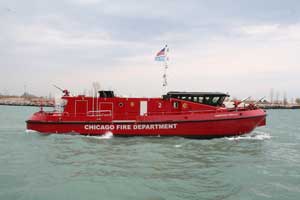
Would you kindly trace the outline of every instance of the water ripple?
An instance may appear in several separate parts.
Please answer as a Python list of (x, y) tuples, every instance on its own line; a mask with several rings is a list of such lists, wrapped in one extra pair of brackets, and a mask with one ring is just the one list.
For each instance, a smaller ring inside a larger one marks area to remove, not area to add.
[(248, 135), (238, 137), (207, 140), (195, 140), (180, 138), (162, 138), (152, 137), (118, 138), (108, 134), (102, 137), (71, 135), (43, 135), (24, 131), (24, 120), (33, 110), (27, 108), (21, 113), (18, 107), (10, 111), (0, 112), (0, 118), (7, 123), (0, 124), (0, 199), (77, 199), (154, 200), (205, 199), (209, 200), (222, 199), (298, 199), (300, 194), (300, 186), (299, 182), (300, 174), (300, 142), (299, 125), (300, 113), (293, 111), (268, 111), (268, 126), (260, 128)]

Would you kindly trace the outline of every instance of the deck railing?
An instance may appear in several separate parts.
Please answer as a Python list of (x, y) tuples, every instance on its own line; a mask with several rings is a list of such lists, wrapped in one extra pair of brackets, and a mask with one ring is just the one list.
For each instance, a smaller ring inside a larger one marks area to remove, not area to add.
[[(230, 108), (225, 108), (223, 109), (217, 109), (201, 110), (181, 111), (176, 112), (172, 111), (166, 111), (168, 112), (163, 111), (153, 112), (148, 112), (143, 116), (163, 115), (171, 115), (169, 114), (175, 115), (194, 114), (213, 113), (218, 113), (226, 111), (228, 112), (241, 111), (248, 109), (246, 108), (240, 108), (236, 109), (234, 108), (228, 109)], [(48, 115), (57, 116), (61, 116), (61, 117), (65, 116), (68, 117), (79, 116), (98, 117), (104, 117), (102, 116), (108, 117), (112, 117), (113, 115), (112, 110), (101, 110), (97, 111), (89, 111), (85, 113), (76, 113), (62, 112), (58, 112), (56, 111), (44, 112)], [(136, 114), (136, 116), (140, 116), (135, 113), (123, 112), (122, 115), (125, 116), (132, 116)]]
[(112, 111), (110, 110), (100, 110), (98, 111), (89, 111), (87, 112), (87, 116), (112, 116)]

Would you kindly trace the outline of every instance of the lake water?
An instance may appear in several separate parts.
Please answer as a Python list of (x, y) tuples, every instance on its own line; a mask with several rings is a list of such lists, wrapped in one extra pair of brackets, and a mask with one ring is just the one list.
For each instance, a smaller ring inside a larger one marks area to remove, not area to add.
[(224, 199), (237, 200), (257, 199), (300, 200), (300, 110), (268, 110), (268, 125), (257, 129), (249, 135), (235, 138), (225, 138), (209, 140), (195, 140), (179, 138), (136, 137), (132, 138), (116, 138), (109, 135), (102, 137), (92, 137), (69, 135), (52, 135), (44, 136), (37, 133), (25, 132), (25, 119), (39, 108), (0, 106), (0, 199), (7, 200), (32, 200), (75, 199), (134, 200)]

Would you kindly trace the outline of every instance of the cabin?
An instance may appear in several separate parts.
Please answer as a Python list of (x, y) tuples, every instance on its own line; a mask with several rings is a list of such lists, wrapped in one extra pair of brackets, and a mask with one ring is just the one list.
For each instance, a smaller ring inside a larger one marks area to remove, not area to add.
[(82, 95), (73, 97), (69, 96), (63, 96), (62, 98), (64, 102), (63, 107), (63, 112), (70, 116), (101, 117), (102, 119), (106, 118), (108, 120), (134, 119), (138, 116), (162, 115), (171, 114), (186, 114), (192, 112), (213, 112), (223, 105), (224, 99), (230, 95), (223, 93), (201, 92), (183, 92), (173, 91), (169, 92), (161, 98), (128, 98), (115, 96), (113, 91), (105, 91), (103, 90), (98, 92), (98, 97), (89, 97)]

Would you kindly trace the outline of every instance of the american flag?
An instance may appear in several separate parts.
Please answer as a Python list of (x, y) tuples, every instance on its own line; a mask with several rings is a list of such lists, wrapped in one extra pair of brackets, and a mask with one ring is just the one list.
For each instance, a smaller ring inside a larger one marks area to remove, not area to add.
[(168, 51), (167, 45), (157, 53), (155, 59), (157, 61), (165, 61), (166, 57), (166, 51)]

